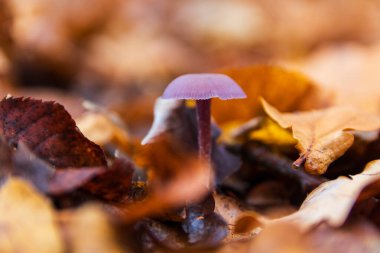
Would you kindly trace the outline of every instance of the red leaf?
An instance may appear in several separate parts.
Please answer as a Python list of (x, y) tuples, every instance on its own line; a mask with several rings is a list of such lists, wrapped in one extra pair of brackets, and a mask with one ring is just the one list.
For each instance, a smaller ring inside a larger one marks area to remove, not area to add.
[(100, 147), (86, 138), (78, 129), (74, 121), (63, 106), (52, 101), (46, 102), (29, 98), (20, 98), (6, 97), (0, 103), (0, 135), (4, 136), (7, 142), (15, 146), (21, 141), (27, 145), (35, 154), (55, 166), (60, 168), (73, 167), (88, 167), (105, 166), (106, 162), (104, 154)]

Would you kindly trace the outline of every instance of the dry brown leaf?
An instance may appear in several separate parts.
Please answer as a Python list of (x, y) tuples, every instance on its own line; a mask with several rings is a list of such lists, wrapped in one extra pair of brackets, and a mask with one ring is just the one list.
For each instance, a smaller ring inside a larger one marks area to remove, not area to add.
[(262, 98), (263, 106), (268, 115), (280, 124), (284, 128), (292, 128), (294, 138), (298, 140), (297, 148), (300, 152), (300, 157), (294, 164), (299, 167), (304, 161), (306, 171), (313, 174), (324, 174), (331, 162), (342, 156), (349, 147), (353, 144), (354, 138), (353, 134), (347, 130), (368, 131), (375, 130), (380, 127), (380, 118), (376, 116), (366, 113), (356, 108), (347, 106), (343, 107), (333, 107), (322, 110), (317, 110), (306, 112), (286, 113), (282, 113), (273, 107)]
[[(380, 179), (380, 160), (376, 160), (368, 164), (363, 172), (360, 174), (355, 175), (350, 178), (342, 176), (334, 180), (329, 181), (322, 184), (312, 192), (307, 197), (298, 211), (288, 216), (271, 221), (275, 223), (280, 222), (291, 222), (297, 224), (302, 230), (308, 230), (314, 226), (324, 222), (331, 226), (338, 227), (342, 225), (346, 220), (352, 208), (363, 189), (369, 185), (374, 183), (378, 183)], [(380, 191), (380, 188), (377, 188), (377, 195)]]
[[(235, 121), (244, 122), (249, 120), (258, 115), (261, 109), (259, 97), (263, 97), (282, 111), (292, 111), (297, 109), (320, 108), (323, 104), (320, 91), (310, 80), (303, 75), (297, 72), (287, 70), (277, 66), (265, 65), (255, 65), (250, 67), (226, 69), (220, 71), (235, 80), (242, 88), (247, 95), (247, 99), (241, 100), (222, 101), (217, 99), (213, 100), (213, 108), (212, 113), (218, 123), (223, 124), (230, 121)], [(284, 94), (290, 94), (285, 97)]]
[(11, 178), (5, 183), (0, 192), (0, 225), (1, 229), (0, 244), (0, 252), (20, 252), (59, 253), (64, 252), (64, 246), (56, 222), (56, 216), (52, 207), (48, 200), (43, 197), (27, 183), (21, 179)]

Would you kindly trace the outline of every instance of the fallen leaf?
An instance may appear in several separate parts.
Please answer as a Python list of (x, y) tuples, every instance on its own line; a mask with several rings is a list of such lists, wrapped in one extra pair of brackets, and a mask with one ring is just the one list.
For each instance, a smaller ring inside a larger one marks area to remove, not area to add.
[(6, 97), (0, 103), (0, 135), (3, 135), (7, 142), (15, 146), (21, 141), (27, 145), (36, 155), (53, 165), (60, 168), (70, 167), (105, 166), (106, 162), (103, 152), (99, 146), (85, 138), (77, 128), (74, 121), (64, 108), (63, 106), (53, 102), (43, 102), (40, 100), (36, 100), (29, 98), (20, 98)]
[(327, 109), (304, 112), (288, 113), (281, 113), (262, 99), (263, 106), (266, 113), (284, 128), (292, 128), (294, 138), (298, 140), (297, 148), (300, 152), (300, 158), (294, 164), (299, 166), (305, 163), (305, 168), (309, 173), (316, 174), (324, 174), (330, 164), (345, 153), (348, 148), (353, 144), (354, 138), (353, 133), (347, 130), (368, 131), (380, 128), (380, 118), (374, 115), (366, 113), (356, 108), (347, 106), (343, 107), (332, 107)]
[(360, 252), (377, 253), (380, 247), (380, 233), (377, 227), (363, 219), (357, 219), (339, 228), (332, 228), (328, 226), (320, 226), (314, 230), (309, 232), (307, 235), (301, 234), (304, 238), (302, 239), (307, 242), (317, 252), (335, 253), (339, 252), (346, 253), (355, 253)]
[(88, 204), (68, 213), (61, 215), (61, 221), (63, 222), (66, 235), (67, 244), (70, 248), (70, 252), (74, 253), (97, 252), (110, 252), (115, 253), (130, 252), (124, 247), (122, 247), (115, 230), (106, 212), (99, 205), (93, 204)]
[(2, 187), (0, 191), (0, 243), (0, 251), (5, 253), (8, 252), (32, 252), (61, 253), (65, 252), (64, 245), (62, 240), (57, 222), (57, 217), (50, 202), (42, 196), (26, 182), (20, 179), (10, 178)]
[(131, 142), (130, 137), (127, 131), (126, 127), (120, 119), (116, 114), (109, 111), (100, 111), (98, 112), (93, 112), (87, 113), (82, 116), (76, 120), (77, 125), (81, 132), (90, 140), (99, 145), (103, 147), (107, 145), (107, 144), (111, 144), (123, 151), (129, 153), (131, 146)]
[(248, 132), (248, 139), (251, 140), (259, 141), (265, 144), (270, 145), (276, 145), (280, 146), (282, 145), (286, 146), (290, 145), (294, 145), (296, 144), (296, 140), (294, 139), (289, 131), (285, 130), (272, 120), (267, 118), (265, 118), (262, 123), (261, 122), (260, 128)]
[(302, 71), (312, 78), (317, 81), (321, 88), (332, 92), (331, 103), (334, 105), (354, 105), (367, 112), (380, 114), (380, 88), (379, 84), (380, 80), (378, 72), (378, 67), (380, 63), (380, 43), (377, 42), (370, 45), (365, 45), (353, 43), (342, 44), (338, 46), (334, 45), (328, 45), (316, 50), (306, 57), (297, 62), (289, 63), (294, 67)]
[[(339, 227), (345, 222), (353, 206), (362, 192), (362, 190), (371, 184), (376, 183), (378, 184), (380, 179), (380, 160), (376, 160), (368, 164), (362, 173), (349, 177), (342, 176), (334, 180), (329, 181), (322, 184), (309, 194), (298, 211), (288, 216), (271, 221), (275, 223), (280, 222), (291, 222), (296, 224), (303, 230), (308, 230), (317, 225), (324, 222), (333, 227)], [(375, 195), (380, 193), (380, 188), (378, 187)], [(371, 194), (375, 194), (373, 190)]]
[[(255, 65), (241, 68), (222, 69), (220, 72), (229, 76), (237, 82), (247, 95), (247, 99), (241, 100), (222, 101), (217, 99), (213, 99), (212, 114), (215, 118), (217, 123), (222, 125), (230, 121), (236, 121), (243, 123), (259, 115), (261, 111), (259, 98), (263, 97), (282, 111), (293, 111), (299, 109), (319, 108), (325, 106), (325, 99), (321, 92), (315, 84), (302, 74), (294, 71), (290, 71), (278, 66), (266, 65)], [(284, 94), (291, 94), (291, 96), (284, 96)]]

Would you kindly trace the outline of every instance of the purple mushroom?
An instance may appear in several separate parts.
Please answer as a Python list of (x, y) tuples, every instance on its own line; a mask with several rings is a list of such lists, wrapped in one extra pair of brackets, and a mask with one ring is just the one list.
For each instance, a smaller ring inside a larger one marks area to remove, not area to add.
[(198, 135), (199, 157), (209, 163), (211, 159), (211, 116), (210, 112), (211, 108), (210, 104), (211, 98), (217, 97), (223, 100), (246, 98), (246, 95), (236, 82), (226, 75), (220, 74), (187, 74), (178, 77), (171, 82), (165, 90), (162, 96), (163, 99), (191, 99), (196, 100), (196, 104), (198, 128)]

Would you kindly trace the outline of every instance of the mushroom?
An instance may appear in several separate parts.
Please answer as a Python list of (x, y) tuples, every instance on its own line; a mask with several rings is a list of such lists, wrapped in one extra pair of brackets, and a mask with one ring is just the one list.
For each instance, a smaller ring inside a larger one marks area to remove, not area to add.
[(211, 107), (211, 98), (217, 97), (223, 100), (246, 98), (246, 95), (237, 83), (229, 77), (223, 74), (188, 74), (177, 77), (169, 84), (165, 90), (162, 96), (163, 99), (191, 99), (196, 100), (197, 121), (198, 127), (198, 136), (199, 158), (210, 164), (211, 160), (211, 113), (210, 115)]

